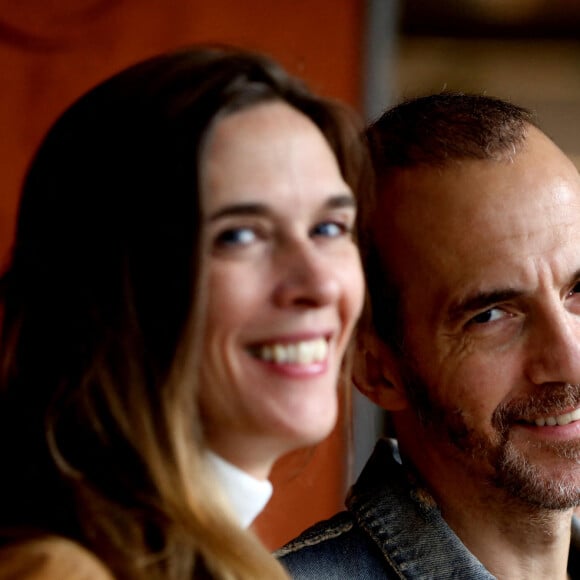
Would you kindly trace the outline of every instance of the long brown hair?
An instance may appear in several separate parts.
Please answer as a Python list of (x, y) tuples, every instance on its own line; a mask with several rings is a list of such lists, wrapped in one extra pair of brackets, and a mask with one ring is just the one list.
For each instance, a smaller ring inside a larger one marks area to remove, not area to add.
[(335, 153), (346, 181), (356, 193), (370, 186), (368, 161), (360, 137), (359, 118), (341, 105), (315, 97), (302, 84), (264, 56), (223, 48), (194, 48), (152, 58), (112, 77), (79, 99), (55, 122), (34, 158), (24, 184), (11, 262), (1, 281), (0, 294), (3, 317), (0, 341), (0, 451), (3, 467), (0, 489), (0, 531), (6, 540), (48, 533), (73, 539), (95, 553), (118, 578), (284, 578), (283, 570), (252, 535), (243, 531), (230, 520), (212, 490), (203, 462), (204, 437), (197, 404), (206, 283), (198, 178), (200, 150), (209, 126), (221, 115), (273, 99), (283, 100), (307, 115), (321, 129)]

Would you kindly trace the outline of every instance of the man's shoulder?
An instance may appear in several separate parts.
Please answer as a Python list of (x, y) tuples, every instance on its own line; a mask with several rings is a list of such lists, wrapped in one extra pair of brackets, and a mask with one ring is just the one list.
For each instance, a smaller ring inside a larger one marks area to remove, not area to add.
[(294, 579), (315, 579), (324, 578), (328, 580), (349, 578), (361, 580), (392, 577), (388, 574), (384, 558), (377, 547), (359, 527), (350, 512), (344, 510), (329, 519), (315, 524), (277, 551), (276, 555)]
[(280, 559), (309, 547), (322, 545), (321, 549), (327, 546), (332, 546), (332, 541), (347, 534), (352, 530), (354, 523), (352, 515), (347, 511), (343, 511), (338, 513), (331, 518), (317, 523), (305, 530), (297, 537), (278, 550), (276, 554)]
[(467, 549), (445, 522), (435, 501), (425, 488), (417, 483), (417, 479), (398, 460), (393, 442), (381, 440), (351, 490), (347, 500), (348, 511), (340, 512), (330, 519), (314, 525), (278, 551), (277, 556), (293, 578), (305, 580), (323, 578), (327, 580), (387, 580), (404, 578), (420, 580), (436, 577), (440, 580), (466, 579), (489, 580), (493, 578), (480, 562)]

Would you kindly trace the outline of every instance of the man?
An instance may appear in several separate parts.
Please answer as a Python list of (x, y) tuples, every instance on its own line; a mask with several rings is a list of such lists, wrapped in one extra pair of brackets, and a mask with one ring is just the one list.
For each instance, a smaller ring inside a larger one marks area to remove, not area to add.
[(346, 501), (348, 510), (311, 528), (278, 553), (293, 577), (348, 580), (365, 578), (557, 580), (580, 577), (572, 514), (580, 499), (580, 178), (574, 165), (536, 125), (530, 112), (492, 97), (441, 94), (409, 101), (390, 110), (368, 132), (378, 177), (377, 200), (364, 230), (373, 331), (362, 335), (363, 351), (355, 367), (355, 382), (365, 395), (389, 412), (399, 446), (381, 440)]

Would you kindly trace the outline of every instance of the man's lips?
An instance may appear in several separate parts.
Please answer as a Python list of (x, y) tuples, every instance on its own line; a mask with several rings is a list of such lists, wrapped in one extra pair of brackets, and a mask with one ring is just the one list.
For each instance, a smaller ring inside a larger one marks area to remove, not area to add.
[(533, 424), (539, 427), (548, 426), (564, 426), (576, 421), (580, 420), (580, 407), (569, 412), (558, 414), (543, 415), (532, 420), (523, 420), (527, 423)]
[(507, 431), (510, 425), (518, 424), (539, 427), (553, 427), (564, 426), (580, 420), (580, 385), (564, 384), (549, 386), (542, 392), (530, 396), (518, 398), (500, 406), (495, 412), (492, 422), (500, 430)]

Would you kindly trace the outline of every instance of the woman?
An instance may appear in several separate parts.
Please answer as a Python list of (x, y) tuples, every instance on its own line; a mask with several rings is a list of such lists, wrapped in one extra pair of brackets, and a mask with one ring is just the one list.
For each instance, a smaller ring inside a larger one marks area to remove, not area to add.
[[(351, 235), (355, 220), (355, 196), (368, 188), (367, 157), (360, 142), (358, 121), (342, 107), (316, 97), (267, 58), (232, 50), (199, 48), (157, 57), (129, 68), (92, 90), (62, 115), (42, 143), (25, 180), (11, 263), (2, 280), (0, 440), (4, 474), (0, 490), (0, 530), (4, 549), (13, 563), (28, 562), (34, 550), (54, 555), (55, 542), (67, 553), (117, 578), (284, 578), (281, 568), (250, 534), (243, 531), (270, 495), (266, 479), (275, 460), (288, 451), (317, 443), (331, 431), (336, 419), (338, 374), (348, 339), (361, 308), (363, 285), (358, 253)], [(67, 577), (53, 560), (51, 572)], [(243, 483), (250, 491), (235, 493)]]

